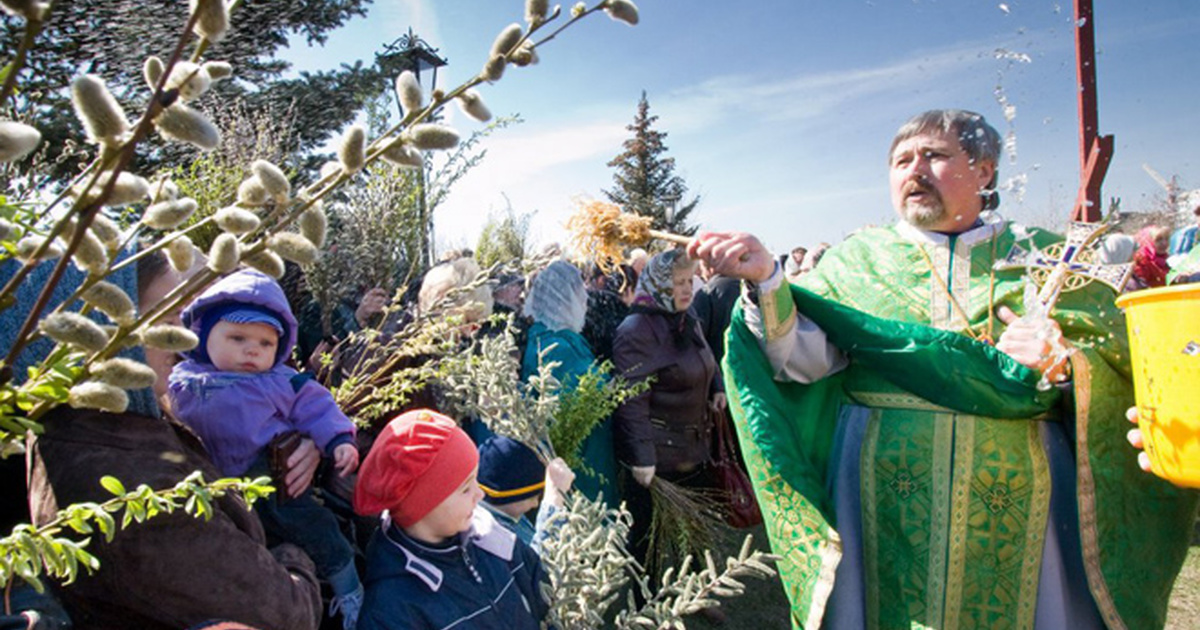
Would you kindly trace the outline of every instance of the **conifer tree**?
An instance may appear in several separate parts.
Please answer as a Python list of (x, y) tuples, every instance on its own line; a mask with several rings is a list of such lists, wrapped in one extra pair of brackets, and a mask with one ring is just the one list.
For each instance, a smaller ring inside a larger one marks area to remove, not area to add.
[(681, 176), (674, 174), (675, 159), (666, 156), (667, 148), (664, 143), (667, 133), (652, 128), (659, 116), (650, 115), (647, 96), (643, 90), (633, 124), (626, 126), (635, 135), (623, 143), (624, 151), (606, 164), (616, 169), (613, 189), (603, 191), (609, 201), (619, 205), (626, 211), (653, 218), (652, 228), (687, 236), (694, 234), (699, 226), (688, 225), (688, 218), (700, 201), (699, 195), (685, 203), (681, 202), (689, 189)]

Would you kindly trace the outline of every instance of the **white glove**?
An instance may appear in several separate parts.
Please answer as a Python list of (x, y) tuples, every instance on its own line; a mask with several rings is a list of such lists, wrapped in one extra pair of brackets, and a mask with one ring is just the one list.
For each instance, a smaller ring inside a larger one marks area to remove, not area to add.
[(636, 482), (644, 487), (649, 487), (656, 471), (656, 466), (652, 465), (650, 466), (635, 466), (631, 467), (631, 472)]

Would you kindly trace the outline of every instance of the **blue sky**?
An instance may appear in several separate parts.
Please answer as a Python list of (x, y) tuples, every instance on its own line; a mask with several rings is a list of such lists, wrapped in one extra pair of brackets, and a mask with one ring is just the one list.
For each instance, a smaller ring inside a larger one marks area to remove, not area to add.
[[(910, 115), (929, 108), (956, 107), (982, 112), (1002, 134), (1012, 134), (1015, 149), (1003, 158), (999, 173), (1013, 188), (1003, 193), (1002, 214), (1037, 226), (1061, 224), (1075, 197), (1079, 173), (1072, 4), (1071, 0), (765, 0), (753, 2), (702, 2), (691, 0), (637, 0), (642, 23), (633, 28), (598, 14), (576, 25), (539, 51), (540, 65), (509, 70), (501, 81), (480, 90), (495, 115), (519, 113), (526, 122), (499, 132), (487, 141), (488, 159), (459, 184), (435, 217), (438, 247), (473, 246), (485, 220), (510, 206), (519, 213), (534, 212), (532, 235), (540, 243), (566, 239), (562, 226), (577, 196), (600, 198), (613, 181), (607, 162), (619, 153), (643, 89), (678, 170), (701, 202), (693, 216), (705, 229), (753, 231), (777, 251), (821, 241), (836, 242), (863, 224), (891, 222), (893, 216), (886, 188), (886, 152), (895, 129)], [(1141, 167), (1146, 162), (1167, 177), (1177, 173), (1184, 187), (1199, 187), (1200, 122), (1197, 113), (1200, 17), (1199, 0), (1095, 0), (1101, 133), (1116, 135), (1116, 150), (1102, 194), (1122, 197), (1124, 209), (1144, 209), (1163, 193)], [(522, 0), (377, 0), (368, 13), (332, 35), (325, 49), (292, 48), (284, 56), (303, 70), (323, 69), (373, 55), (411, 27), (450, 61), (439, 73), (439, 85), (452, 88), (480, 70), (496, 32), (523, 16)], [(480, 125), (448, 109), (448, 121), (467, 134)]]

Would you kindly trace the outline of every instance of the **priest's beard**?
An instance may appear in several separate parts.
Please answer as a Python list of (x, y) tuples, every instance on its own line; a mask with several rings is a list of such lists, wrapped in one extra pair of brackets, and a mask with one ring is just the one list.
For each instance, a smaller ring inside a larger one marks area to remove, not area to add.
[(946, 209), (940, 198), (930, 198), (923, 202), (912, 200), (906, 200), (901, 204), (900, 211), (901, 216), (909, 223), (919, 228), (928, 229), (940, 224), (946, 217)]

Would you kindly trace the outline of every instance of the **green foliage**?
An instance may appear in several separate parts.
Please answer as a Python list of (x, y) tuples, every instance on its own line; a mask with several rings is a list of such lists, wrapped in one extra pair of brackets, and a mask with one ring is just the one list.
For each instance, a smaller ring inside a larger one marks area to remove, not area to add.
[(517, 214), (510, 207), (499, 219), (490, 215), (480, 234), (474, 253), (476, 259), (482, 267), (488, 267), (494, 264), (527, 258), (529, 243), (529, 228), (532, 214)]
[(614, 187), (603, 192), (608, 200), (622, 207), (624, 211), (653, 218), (651, 228), (686, 236), (692, 236), (699, 228), (688, 224), (688, 218), (700, 201), (698, 196), (686, 203), (682, 203), (688, 188), (682, 177), (674, 174), (675, 158), (665, 157), (668, 148), (664, 143), (667, 133), (652, 128), (658, 117), (649, 115), (649, 104), (644, 91), (638, 105), (638, 110), (633, 123), (626, 128), (635, 135), (623, 143), (624, 151), (609, 162), (608, 166), (615, 168)]
[(648, 390), (652, 379), (645, 379), (635, 384), (630, 384), (621, 376), (612, 374), (613, 367), (611, 361), (604, 361), (586, 372), (559, 392), (557, 408), (554, 413), (554, 421), (549, 428), (549, 438), (555, 452), (573, 469), (580, 469), (584, 463), (580, 458), (582, 443), (603, 420), (608, 417), (625, 401)]
[[(249, 504), (274, 492), (269, 478), (247, 479), (220, 479), (206, 484), (200, 471), (196, 471), (171, 488), (155, 490), (144, 484), (129, 492), (117, 478), (106, 476), (100, 480), (101, 486), (116, 497), (102, 503), (78, 503), (61, 510), (52, 521), (40, 527), (24, 524), (16, 526), (10, 535), (0, 539), (0, 584), (8, 585), (15, 577), (20, 578), (40, 592), (44, 591), (42, 577), (48, 576), (67, 584), (77, 579), (81, 569), (91, 572), (99, 570), (99, 561), (86, 550), (93, 536), (97, 531), (110, 542), (119, 530), (162, 514), (169, 514), (181, 509), (189, 515), (209, 519), (213, 514), (213, 500), (230, 493), (237, 493)], [(67, 538), (63, 534), (84, 537), (81, 541)]]

